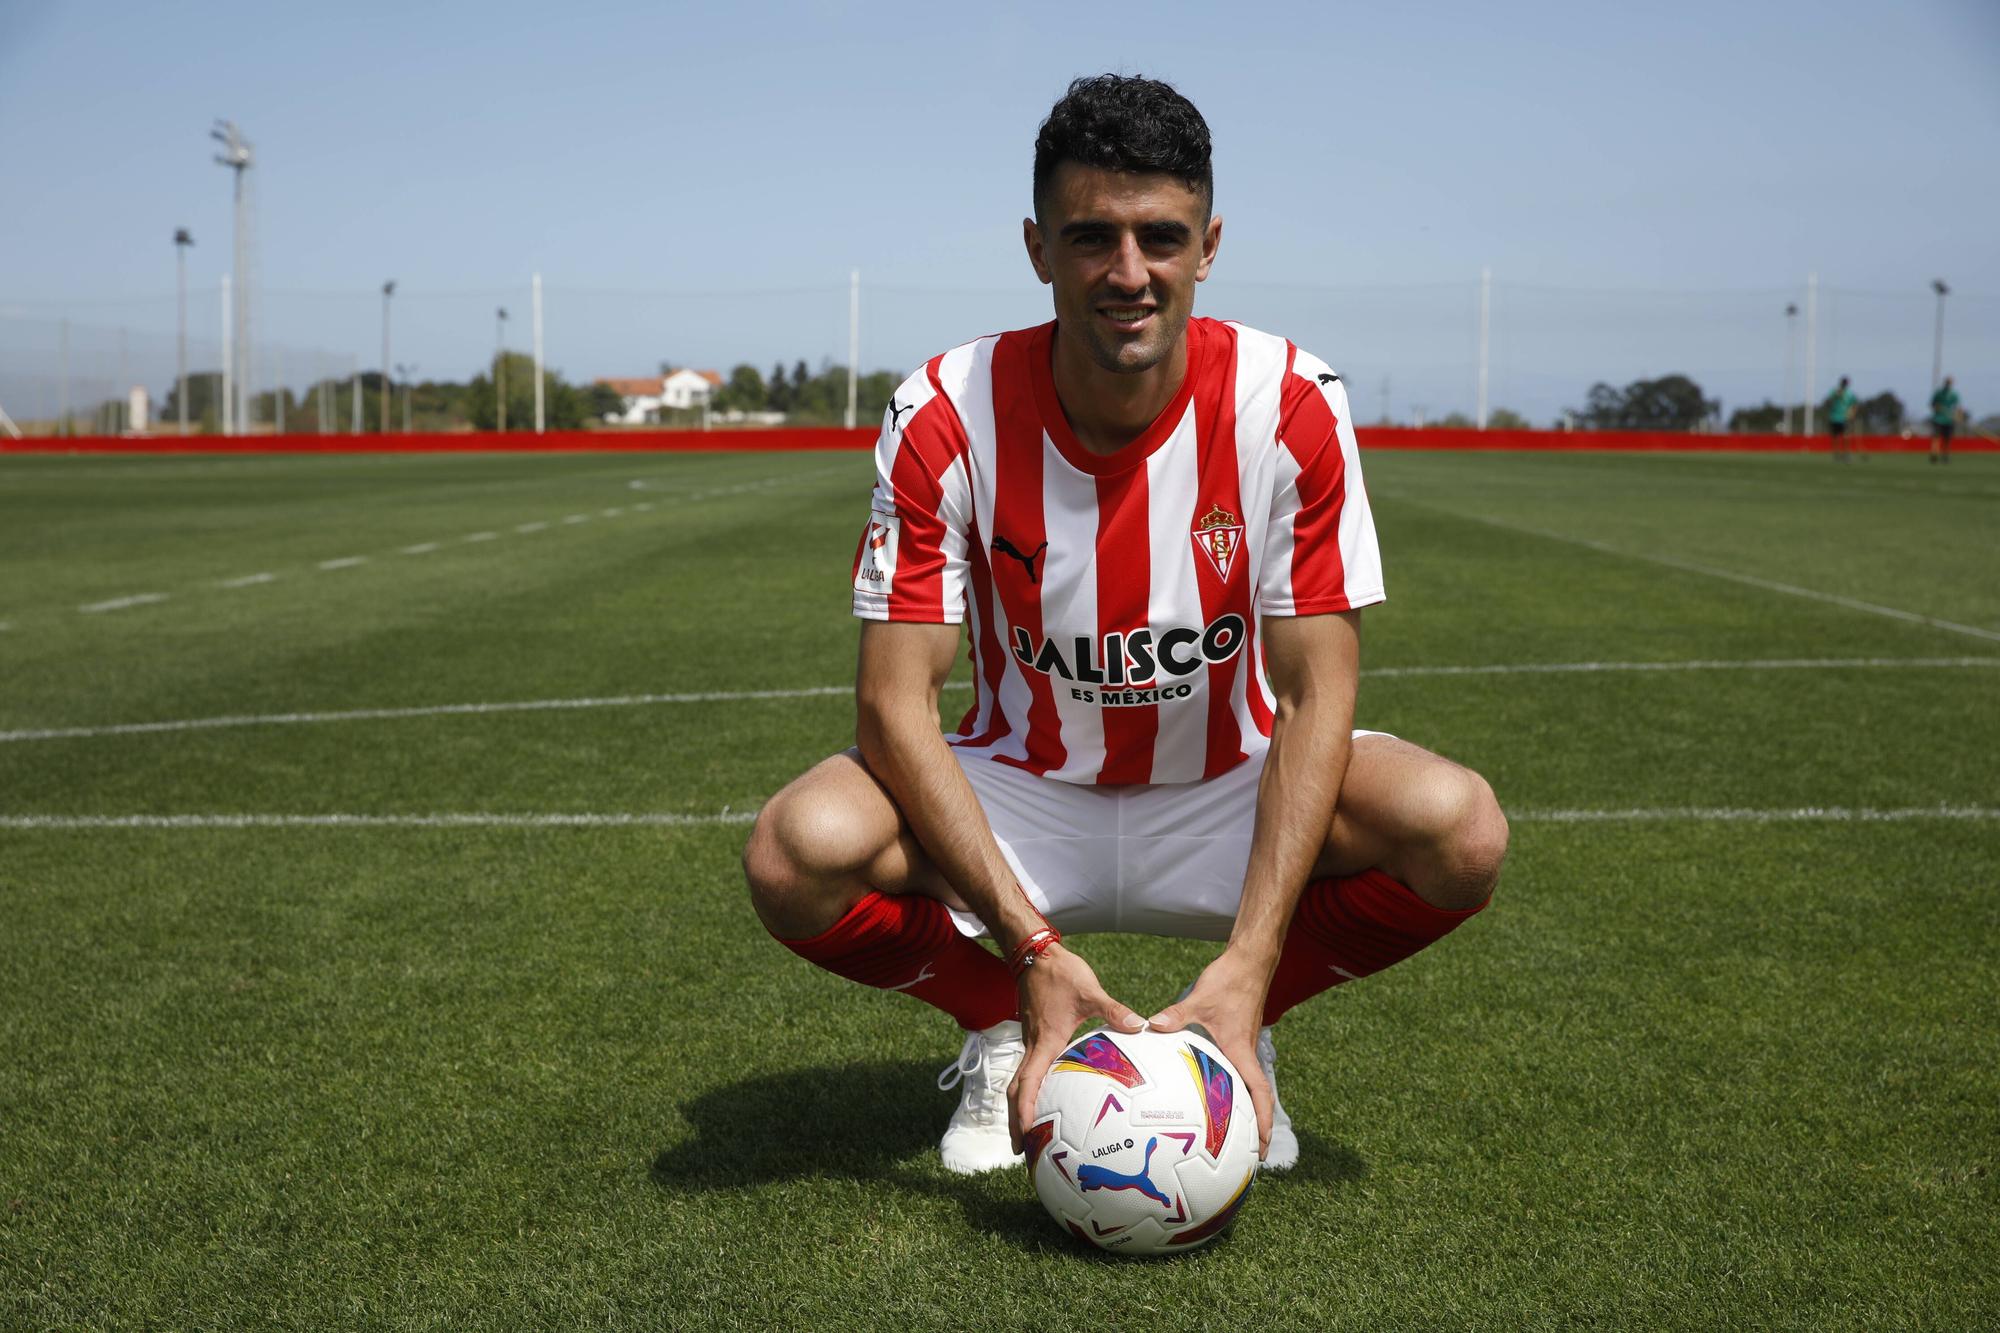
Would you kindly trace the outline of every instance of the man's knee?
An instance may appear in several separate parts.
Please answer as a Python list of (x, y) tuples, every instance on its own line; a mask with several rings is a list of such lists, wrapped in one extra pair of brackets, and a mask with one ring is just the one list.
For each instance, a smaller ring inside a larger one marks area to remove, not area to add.
[(1508, 845), (1509, 831), (1507, 820), (1489, 784), (1477, 772), (1455, 765), (1447, 765), (1434, 774), (1424, 800), (1427, 827), (1425, 833), (1437, 874), (1434, 904), (1450, 910), (1467, 910), (1486, 902), (1494, 890)]
[(755, 819), (741, 859), (754, 908), (767, 928), (781, 938), (804, 938), (825, 931), (864, 893), (867, 878), (896, 836), (893, 809), (871, 813), (837, 782), (819, 780), (816, 772), (791, 784), (768, 801)]

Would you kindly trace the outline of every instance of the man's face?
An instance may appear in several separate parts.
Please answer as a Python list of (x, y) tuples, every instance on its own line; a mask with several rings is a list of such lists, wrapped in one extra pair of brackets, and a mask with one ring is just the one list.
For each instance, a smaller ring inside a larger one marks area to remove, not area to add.
[(1201, 196), (1177, 179), (1161, 173), (1129, 173), (1065, 162), (1057, 167), (1042, 201), (1042, 220), (1024, 220), (1024, 235), (1029, 256), (1041, 281), (1053, 285), (1054, 306), (1064, 339), (1071, 338), (1099, 368), (1116, 373), (1142, 373), (1166, 360), (1182, 336), (1192, 310), (1195, 284), (1206, 278), (1219, 244), (1222, 218), (1208, 217)]

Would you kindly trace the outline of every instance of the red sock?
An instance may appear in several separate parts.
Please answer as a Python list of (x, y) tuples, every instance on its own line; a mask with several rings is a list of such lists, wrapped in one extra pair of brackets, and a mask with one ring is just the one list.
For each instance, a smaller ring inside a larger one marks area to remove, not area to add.
[(1378, 870), (1351, 877), (1308, 883), (1291, 922), (1267, 998), (1263, 1022), (1268, 1026), (1294, 1006), (1331, 987), (1375, 973), (1414, 954), (1446, 935), (1485, 906), (1452, 912), (1432, 906), (1403, 884)]
[(1017, 1017), (1018, 999), (1015, 985), (1000, 957), (958, 932), (946, 908), (934, 899), (917, 894), (891, 895), (870, 891), (833, 927), (812, 939), (779, 941), (798, 955), (832, 973), (875, 988), (902, 991), (951, 1015), (964, 1029), (977, 1030)]

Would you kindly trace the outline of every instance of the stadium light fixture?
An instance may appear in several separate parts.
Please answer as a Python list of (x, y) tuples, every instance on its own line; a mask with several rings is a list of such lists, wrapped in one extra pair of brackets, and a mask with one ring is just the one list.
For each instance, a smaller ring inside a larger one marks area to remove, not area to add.
[(390, 304), (396, 285), (394, 280), (384, 281), (382, 289), (382, 383), (380, 395), (380, 432), (386, 434), (390, 429), (391, 398), (390, 379)]
[(505, 345), (505, 324), (508, 318), (508, 312), (503, 306), (496, 310), (496, 342), (495, 375), (497, 415), (497, 431), (503, 434), (506, 430)]
[(1945, 298), (1949, 295), (1950, 289), (1945, 281), (1941, 279), (1934, 279), (1931, 285), (1936, 295), (1936, 322), (1934, 342), (1934, 358), (1932, 384), (1933, 394), (1937, 391), (1942, 380), (1942, 343), (1943, 339)]
[(177, 375), (176, 396), (178, 404), (179, 432), (184, 437), (188, 432), (186, 333), (186, 250), (194, 243), (188, 228), (177, 228), (173, 237), (177, 258), (178, 324), (177, 349)]

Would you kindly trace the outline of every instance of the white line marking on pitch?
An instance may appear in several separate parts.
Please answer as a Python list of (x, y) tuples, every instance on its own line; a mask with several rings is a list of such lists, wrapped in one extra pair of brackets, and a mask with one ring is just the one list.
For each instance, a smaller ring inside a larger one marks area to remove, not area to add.
[(477, 543), (495, 540), (499, 534), (493, 531), (481, 531), (468, 534), (462, 539), (465, 543)]
[(314, 815), (260, 814), (209, 814), (82, 816), (37, 815), (0, 816), (0, 830), (174, 829), (223, 829), (351, 827), (362, 828), (406, 827), (433, 828), (645, 827), (734, 824), (754, 821), (754, 812), (727, 811), (687, 815), (664, 813), (605, 814), (498, 814), (468, 813), (381, 815), (339, 813)]
[(400, 553), (413, 556), (431, 553), (440, 549), (440, 542), (426, 542), (400, 548)]
[(320, 561), (317, 565), (318, 570), (330, 571), (354, 567), (367, 562), (367, 556), (350, 556)]
[(1366, 678), (1544, 674), (1583, 674), (1605, 672), (1678, 672), (1683, 671), (1920, 668), (1957, 668), (2000, 667), (2000, 657), (1961, 656), (1932, 658), (1765, 659), (1738, 660), (1693, 660), (1674, 662), (1578, 662), (1572, 663), (1394, 667), (1367, 669), (1360, 673)]
[(622, 516), (626, 510), (620, 507), (612, 507), (600, 511), (602, 517), (611, 518)]
[(632, 507), (639, 512), (650, 512), (654, 506), (649, 502), (641, 502)]
[(32, 740), (67, 739), (265, 725), (281, 725), (535, 711), (800, 698), (850, 695), (852, 685), (762, 691), (706, 692), (463, 704), (343, 711), (221, 717), (92, 727), (10, 731), (0, 732), (0, 743)]
[[(706, 813), (536, 813), (322, 814), (202, 813), (157, 815), (0, 815), (0, 829), (60, 831), (126, 829), (438, 828), (531, 828), (678, 827), (746, 824), (755, 820), (754, 812), (727, 809)], [(1652, 822), (1713, 823), (1883, 823), (1931, 821), (2000, 821), (2000, 807), (1941, 806), (1898, 808), (1806, 807), (1766, 809), (1727, 807), (1671, 807), (1597, 810), (1579, 809), (1509, 811), (1510, 822), (1558, 824)]]
[(579, 524), (589, 521), (590, 515), (578, 513), (568, 515), (562, 520), (564, 524)]
[(514, 526), (514, 532), (526, 534), (546, 530), (550, 525), (548, 521), (533, 521)]
[(1918, 624), (1989, 641), (2000, 642), (2000, 632), (1870, 602), (1712, 566), (1667, 555), (1631, 550), (1595, 540), (1452, 509), (1424, 501), (1395, 496), (1387, 497), (1485, 525), (1575, 545), (1606, 554), (1645, 561), (1681, 571), (1696, 573), (1761, 589), (1840, 606), (1844, 608)]
[[(425, 717), (708, 703), (747, 702), (849, 696), (851, 684), (762, 690), (661, 693), (256, 715), (229, 715), (204, 718), (78, 727), (0, 731), (0, 743), (37, 740), (72, 739), (238, 727), (404, 719)], [(1362, 675), (1369, 678), (1480, 675), (1586, 674), (1612, 672), (1666, 673), (1691, 670), (1919, 669), (2000, 668), (2000, 657), (1969, 656), (1930, 658), (1773, 659), (1735, 661), (1699, 660), (1680, 662), (1596, 662), (1394, 667), (1363, 670)], [(947, 690), (969, 690), (970, 682), (947, 682)]]
[(235, 589), (274, 582), (277, 576), (270, 572), (260, 572), (254, 574), (218, 581), (216, 586), (227, 589)]
[(96, 614), (167, 601), (169, 595), (164, 593), (148, 593), (123, 597), (79, 606), (78, 611), (85, 614)]
[(1840, 822), (1864, 823), (1939, 820), (1991, 821), (2000, 818), (2000, 808), (1937, 806), (1882, 809), (1842, 807), (1805, 807), (1785, 809), (1767, 809), (1724, 807), (1666, 807), (1613, 810), (1566, 809), (1508, 812), (1509, 822), (1556, 823), (1637, 822), (1717, 822), (1784, 823)]

